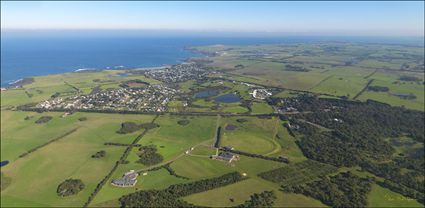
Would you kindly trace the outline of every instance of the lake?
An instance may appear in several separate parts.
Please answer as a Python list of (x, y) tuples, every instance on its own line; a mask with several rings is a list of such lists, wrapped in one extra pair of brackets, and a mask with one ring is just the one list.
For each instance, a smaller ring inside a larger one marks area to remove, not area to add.
[(234, 93), (230, 93), (228, 94), (222, 95), (215, 98), (216, 103), (217, 102), (226, 103), (231, 103), (238, 102), (240, 101), (240, 97), (236, 94)]
[(2, 167), (8, 164), (10, 162), (6, 160), (7, 161), (1, 161), (0, 163), (0, 167)]
[(218, 94), (218, 90), (215, 90), (212, 89), (208, 90), (202, 91), (195, 93), (195, 98), (205, 98), (217, 95)]

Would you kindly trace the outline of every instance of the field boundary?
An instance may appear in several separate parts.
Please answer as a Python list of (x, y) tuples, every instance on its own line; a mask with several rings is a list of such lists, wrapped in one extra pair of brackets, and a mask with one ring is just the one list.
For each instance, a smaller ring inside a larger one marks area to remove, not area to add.
[(369, 80), (365, 87), (358, 93), (353, 97), (353, 100), (356, 100), (362, 93), (366, 91), (369, 86), (371, 85), (374, 80), (375, 79), (370, 79), (372, 80)]
[[(137, 136), (133, 141), (126, 149), (110, 171), (99, 183), (84, 204), (83, 207), (88, 207), (88, 206), (93, 200), (97, 194), (102, 188), (109, 180), (120, 164), (127, 159), (128, 156), (135, 144), (137, 144), (149, 130), (150, 129), (145, 129), (142, 133)], [(155, 121), (159, 116), (160, 115), (156, 115), (151, 122), (152, 123), (156, 122)]]
[(44, 147), (65, 137), (73, 133), (78, 130), (79, 127), (78, 127), (76, 128), (75, 128), (58, 137), (55, 138), (43, 144), (37, 146), (20, 155), (19, 154), (19, 158), (22, 158), (38, 150), (39, 149)]

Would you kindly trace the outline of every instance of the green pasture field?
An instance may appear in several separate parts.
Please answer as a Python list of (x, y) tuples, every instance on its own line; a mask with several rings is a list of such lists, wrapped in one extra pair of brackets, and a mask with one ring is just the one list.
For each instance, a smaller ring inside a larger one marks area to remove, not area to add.
[[(260, 119), (249, 117), (245, 117), (247, 120), (247, 122), (241, 123), (237, 122), (235, 117), (230, 118), (222, 118), (221, 123), (222, 127), (221, 146), (232, 146), (237, 150), (244, 151), (252, 153), (261, 154), (267, 154), (275, 151), (281, 148), (279, 144), (275, 139), (276, 132), (276, 128), (279, 124), (278, 118), (266, 119)], [(226, 125), (235, 125), (237, 128), (233, 130), (225, 130)]]
[(272, 62), (262, 62), (260, 63), (251, 65), (248, 67), (239, 70), (233, 71), (230, 73), (240, 75), (246, 77), (255, 77), (258, 81), (255, 83), (262, 84), (272, 86), (283, 87), (291, 89), (301, 90), (305, 90), (309, 89), (317, 84), (322, 80), (328, 76), (322, 73), (318, 70), (314, 70), (307, 72), (303, 72), (285, 71), (284, 68), (285, 68), (283, 64)]
[(267, 156), (273, 156), (277, 157), (282, 155), (288, 157), (291, 163), (295, 162), (299, 162), (303, 161), (307, 159), (303, 154), (296, 143), (295, 144), (296, 139), (290, 135), (287, 129), (283, 127), (282, 123), (279, 123), (281, 124), (277, 126), (277, 135), (274, 139), (279, 143), (281, 147), (280, 151), (270, 152), (272, 153)]
[(253, 102), (252, 107), (251, 105), (252, 110), (252, 114), (262, 114), (273, 113), (274, 111), (272, 107), (266, 103), (264, 102)]
[[(151, 129), (141, 140), (138, 144), (147, 145), (153, 145), (157, 146), (158, 152), (164, 157), (164, 161), (170, 160), (183, 153), (187, 150), (196, 145), (205, 144), (212, 144), (212, 140), (215, 134), (216, 123), (217, 117), (211, 116), (207, 116), (203, 117), (199, 116), (190, 117), (178, 116), (161, 116), (154, 122), (160, 125), (160, 128)], [(176, 123), (180, 120), (188, 120), (191, 122), (187, 125), (183, 126)], [(159, 147), (163, 145), (163, 148)]]
[[(363, 101), (369, 99), (376, 100), (382, 102), (387, 103), (394, 106), (404, 106), (407, 108), (424, 111), (424, 98), (425, 100), (424, 93), (425, 88), (423, 83), (402, 81), (398, 79), (400, 76), (405, 75), (420, 77), (420, 74), (402, 73), (387, 73), (379, 72), (370, 77), (374, 79), (374, 81), (370, 86), (381, 86), (389, 88), (389, 92), (383, 92), (365, 91), (358, 99)], [(392, 93), (398, 93), (409, 94), (411, 93), (415, 95), (417, 99), (410, 100), (404, 99), (391, 94)], [(423, 79), (423, 73), (422, 76)]]
[[(33, 134), (33, 126), (44, 125), (51, 125), (50, 128), (57, 126), (55, 134), (51, 135), (62, 134), (66, 125), (62, 123), (70, 123), (68, 128), (73, 127), (79, 127), (77, 131), (61, 139), (39, 149), (22, 158), (13, 161), (2, 169), (2, 173), (11, 178), (11, 183), (6, 189), (1, 192), (1, 206), (82, 206), (98, 183), (109, 171), (124, 151), (125, 147), (111, 146), (105, 146), (104, 142), (130, 143), (141, 132), (136, 132), (132, 134), (121, 135), (115, 132), (119, 129), (121, 123), (126, 121), (147, 122), (151, 121), (154, 116), (109, 114), (85, 113), (78, 113), (62, 118), (57, 118), (58, 113), (44, 113), (40, 115), (54, 115), (57, 117), (45, 124), (24, 124), (29, 129), (22, 131), (20, 138), (27, 140), (29, 144), (37, 140), (44, 135), (50, 136), (50, 134)], [(76, 195), (64, 198), (58, 196), (56, 193), (57, 186), (67, 178), (81, 179), (85, 185), (85, 189)], [(7, 130), (2, 133), (1, 143), (3, 148), (3, 142), (8, 140), (9, 134), (12, 138), (17, 133), (12, 130), (15, 128), (19, 129), (20, 123), (24, 122), (20, 115), (15, 117), (20, 120), (6, 122), (14, 125), (9, 126), (2, 123), (2, 129), (12, 129), (11, 133)], [(107, 155), (103, 158), (91, 158), (91, 155), (101, 150), (105, 150)], [(13, 144), (14, 140), (6, 144), (10, 147), (16, 148), (20, 145)], [(85, 122), (74, 121), (83, 116), (88, 118)], [(12, 155), (7, 151), (14, 151), (6, 146), (5, 151), (1, 154)], [(44, 126), (46, 132), (48, 132), (48, 128)]]
[[(277, 197), (274, 206), (279, 207), (326, 207), (322, 203), (316, 200), (306, 197), (302, 195), (294, 194), (287, 194), (282, 192), (278, 190), (278, 186), (276, 186), (258, 178), (249, 178), (240, 182), (205, 192), (195, 194), (182, 198), (188, 202), (197, 205), (211, 207), (224, 207), (235, 206), (241, 204), (245, 201), (249, 199), (250, 195), (255, 193), (259, 193), (265, 191), (274, 191)], [(233, 202), (229, 200), (233, 198)]]
[(193, 180), (198, 180), (215, 177), (222, 175), (226, 173), (235, 171), (235, 167), (220, 161), (210, 159), (209, 157), (215, 153), (214, 149), (210, 154), (194, 155), (187, 155), (177, 160), (171, 164), (172, 169), (179, 175), (187, 177)]
[(423, 205), (419, 203), (414, 199), (409, 198), (401, 195), (390, 190), (386, 188), (384, 188), (376, 184), (372, 184), (372, 191), (369, 193), (368, 198), (368, 206), (371, 207), (423, 207)]

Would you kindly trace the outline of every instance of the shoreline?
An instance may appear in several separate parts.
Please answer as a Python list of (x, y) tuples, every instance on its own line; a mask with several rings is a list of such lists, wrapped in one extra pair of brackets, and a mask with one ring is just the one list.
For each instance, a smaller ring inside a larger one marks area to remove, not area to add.
[[(126, 67), (123, 65), (116, 66), (110, 67), (106, 67), (101, 69), (93, 68), (80, 68), (66, 72), (55, 73), (43, 74), (25, 77), (22, 77), (15, 80), (8, 80), (4, 81), (7, 83), (0, 83), (0, 88), (1, 86), (2, 91), (5, 90), (9, 89), (23, 87), (20, 83), (26, 79), (30, 79), (34, 77), (43, 76), (55, 75), (59, 74), (72, 73), (98, 72), (109, 70), (157, 70), (166, 68), (175, 65), (187, 63), (191, 58), (195, 57), (197, 56), (191, 56), (183, 60), (179, 60), (178, 63), (172, 64), (160, 64), (160, 66), (156, 65), (157, 66), (137, 67)], [(203, 55), (205, 56), (206, 54), (200, 51), (193, 50), (192, 46), (188, 47), (186, 46), (181, 49), (183, 50), (190, 51), (191, 53)]]

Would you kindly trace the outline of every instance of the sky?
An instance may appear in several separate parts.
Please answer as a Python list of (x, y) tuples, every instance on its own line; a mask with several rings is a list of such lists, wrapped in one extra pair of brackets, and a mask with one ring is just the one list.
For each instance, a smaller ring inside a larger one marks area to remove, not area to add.
[(211, 32), (299, 34), (314, 35), (352, 35), (389, 36), (424, 36), (424, 1), (408, 2), (372, 2), (368, 1), (346, 2), (243, 2), (239, 1), (235, 2), (214, 1), (210, 2), (144, 2), (136, 1), (122, 2), (105, 1), (81, 2), (49, 1), (9, 2), (1, 1), (1, 31), (16, 30), (156, 30)]

